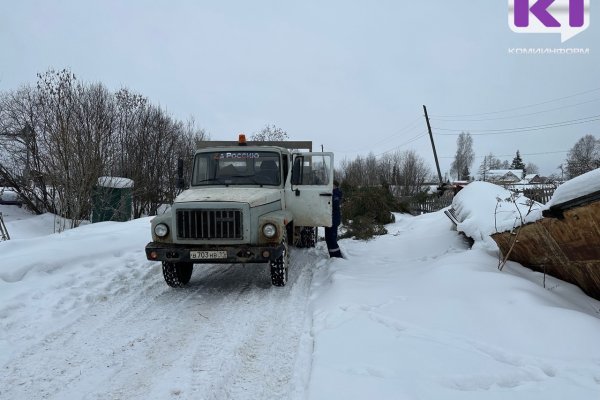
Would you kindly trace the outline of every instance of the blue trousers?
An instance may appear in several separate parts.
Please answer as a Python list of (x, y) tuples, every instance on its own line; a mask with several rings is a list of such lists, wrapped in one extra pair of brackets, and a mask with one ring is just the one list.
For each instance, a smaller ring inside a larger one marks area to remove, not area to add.
[(330, 257), (342, 257), (341, 251), (337, 242), (337, 237), (338, 225), (334, 225), (331, 227), (325, 227), (325, 238), (327, 245)]

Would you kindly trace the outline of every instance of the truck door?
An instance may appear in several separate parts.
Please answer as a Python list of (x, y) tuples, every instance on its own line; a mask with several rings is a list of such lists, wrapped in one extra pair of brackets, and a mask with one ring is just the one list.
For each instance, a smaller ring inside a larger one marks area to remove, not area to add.
[(292, 171), (289, 188), (285, 190), (286, 207), (294, 214), (294, 225), (299, 226), (332, 226), (332, 201), (333, 179), (333, 153), (315, 153), (310, 152), (293, 154)]

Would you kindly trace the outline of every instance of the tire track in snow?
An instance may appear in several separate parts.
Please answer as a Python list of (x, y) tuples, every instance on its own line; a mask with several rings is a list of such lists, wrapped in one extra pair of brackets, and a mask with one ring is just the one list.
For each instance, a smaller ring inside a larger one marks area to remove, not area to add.
[[(308, 250), (292, 249), (291, 256), (290, 282), (283, 288), (271, 287), (267, 266), (255, 264), (249, 266), (229, 265), (196, 266), (192, 280), (187, 288), (176, 290), (167, 287), (160, 274), (143, 273), (140, 281), (125, 278), (126, 271), (117, 273), (107, 288), (104, 301), (72, 301), (78, 315), (67, 325), (41, 336), (36, 342), (14, 356), (2, 368), (4, 388), (0, 389), (0, 398), (80, 399), (225, 398), (290, 398), (305, 388), (306, 373), (296, 371), (301, 339), (306, 322), (308, 299), (314, 264), (322, 256)], [(149, 262), (137, 262), (138, 269), (148, 269)], [(111, 264), (127, 261), (112, 259)]]
[[(161, 284), (150, 280), (132, 285), (140, 291), (121, 292), (122, 296), (117, 295), (113, 298), (108, 298), (110, 291), (106, 288), (99, 288), (97, 284), (87, 288), (88, 292), (75, 299), (71, 290), (57, 302), (58, 312), (68, 312), (68, 308), (62, 309), (69, 302), (78, 314), (67, 324), (47, 333), (33, 332), (31, 336), (36, 338), (35, 342), (12, 358), (4, 367), (9, 385), (4, 385), (0, 398), (51, 398), (58, 393), (58, 398), (66, 398), (59, 394), (74, 382), (86, 379), (84, 372), (101, 369), (98, 355), (89, 352), (103, 353), (115, 346), (107, 345), (106, 334), (111, 331), (106, 327), (119, 326), (119, 315), (129, 315), (140, 304), (148, 304), (138, 301), (140, 296), (150, 297), (154, 301), (164, 289)], [(75, 290), (86, 286), (96, 278), (80, 281)], [(59, 289), (74, 282), (71, 276), (55, 288)], [(137, 267), (147, 269), (150, 263), (139, 263)], [(115, 345), (120, 335), (115, 335)]]
[[(63, 395), (64, 390), (73, 390), (74, 382), (89, 383), (93, 390), (95, 381), (101, 380), (103, 375), (110, 377), (113, 373), (104, 370), (114, 365), (126, 365), (125, 361), (119, 354), (130, 352), (134, 345), (144, 343), (146, 327), (162, 325), (166, 315), (175, 313), (166, 309), (158, 316), (154, 310), (161, 303), (169, 304), (169, 298), (183, 301), (192, 294), (181, 291), (175, 299), (175, 291), (171, 291), (165, 284), (160, 274), (160, 269), (154, 268), (156, 274), (146, 273), (146, 279), (138, 282), (132, 279), (117, 282), (123, 271), (115, 274), (109, 284), (103, 282), (99, 290), (98, 285), (88, 288), (88, 294), (83, 294), (80, 299), (62, 298), (57, 304), (69, 302), (74, 304), (79, 314), (73, 321), (51, 332), (45, 333), (32, 345), (12, 358), (3, 369), (7, 374), (6, 382), (11, 383), (0, 390), (0, 398), (42, 398), (52, 398), (54, 394), (59, 394), (58, 398), (68, 398)], [(156, 263), (143, 262), (137, 265), (141, 269), (147, 269)], [(215, 268), (207, 271), (208, 276), (220, 272)], [(125, 284), (134, 288), (127, 291), (120, 291)], [(121, 295), (108, 298), (113, 290)], [(88, 285), (88, 280), (80, 283), (81, 287)], [(82, 398), (83, 389), (75, 398)], [(38, 336), (40, 332), (34, 332), (31, 336)], [(72, 283), (72, 278), (68, 277), (68, 283)], [(154, 331), (160, 331), (159, 328), (154, 327)]]
[[(218, 399), (293, 398), (302, 394), (307, 382), (303, 382), (296, 371), (298, 352), (306, 350), (301, 347), (301, 339), (307, 315), (309, 292), (315, 262), (307, 251), (294, 249), (291, 253), (290, 283), (283, 288), (270, 288), (263, 293), (254, 293), (242, 307), (235, 306), (235, 311), (219, 322), (226, 326), (238, 326), (238, 331), (228, 331), (221, 326), (216, 326), (196, 349), (191, 370), (193, 371), (191, 390), (194, 398), (207, 399)], [(259, 312), (252, 311), (259, 306)]]

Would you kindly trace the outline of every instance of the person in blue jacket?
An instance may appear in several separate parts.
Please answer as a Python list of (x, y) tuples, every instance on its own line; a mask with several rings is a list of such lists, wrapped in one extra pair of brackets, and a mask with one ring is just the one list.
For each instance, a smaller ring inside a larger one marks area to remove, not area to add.
[(332, 227), (325, 227), (325, 237), (330, 257), (343, 257), (337, 242), (338, 227), (341, 222), (341, 214), (340, 207), (343, 196), (342, 192), (339, 188), (339, 182), (335, 180), (333, 181), (334, 186), (332, 194)]

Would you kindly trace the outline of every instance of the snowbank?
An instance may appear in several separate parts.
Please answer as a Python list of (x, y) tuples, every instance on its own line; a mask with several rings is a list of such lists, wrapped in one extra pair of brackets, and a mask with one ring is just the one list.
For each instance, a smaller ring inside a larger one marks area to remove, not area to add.
[(126, 178), (118, 177), (99, 177), (98, 180), (98, 186), (112, 188), (117, 189), (130, 188), (134, 187), (134, 181), (130, 179)]
[[(497, 258), (481, 248), (470, 249), (450, 227), (450, 221), (440, 212), (414, 217), (397, 215), (396, 223), (386, 226), (390, 233), (367, 243), (345, 240), (339, 243), (348, 256), (347, 260), (334, 260), (318, 270), (314, 278), (313, 320), (314, 352), (308, 399), (488, 399), (501, 400), (596, 399), (600, 389), (600, 348), (597, 344), (599, 302), (588, 298), (575, 286), (547, 277), (549, 290), (541, 286), (541, 275), (510, 261), (501, 272), (496, 268)], [(490, 188), (480, 188), (479, 194), (488, 194)]]
[(8, 189), (4, 189), (0, 188), (0, 201), (13, 202), (18, 201), (19, 198), (18, 193), (12, 190)]
[(581, 196), (598, 191), (600, 191), (600, 168), (574, 178), (566, 182), (557, 188), (549, 202), (545, 205), (548, 207), (566, 202)]
[(541, 212), (544, 207), (541, 203), (536, 202), (520, 194), (516, 194), (493, 183), (479, 182), (473, 182), (466, 186), (454, 197), (452, 206), (455, 210), (459, 222), (457, 229), (473, 239), (476, 243), (492, 250), (498, 249), (490, 235), (497, 232), (509, 231), (522, 224), (532, 222), (541, 218)]

